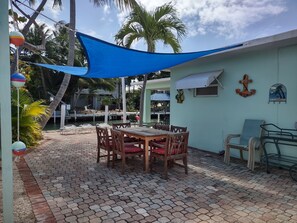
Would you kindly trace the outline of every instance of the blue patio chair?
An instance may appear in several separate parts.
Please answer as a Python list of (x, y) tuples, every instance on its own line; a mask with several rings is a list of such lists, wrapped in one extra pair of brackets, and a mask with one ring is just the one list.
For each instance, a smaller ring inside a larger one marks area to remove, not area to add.
[[(230, 162), (230, 150), (231, 148), (240, 150), (240, 157), (243, 161), (243, 151), (247, 151), (248, 153), (247, 167), (252, 170), (254, 170), (255, 160), (255, 149), (258, 149), (260, 146), (260, 139), (262, 132), (260, 125), (264, 124), (264, 120), (258, 120), (246, 119), (244, 123), (244, 125), (241, 134), (232, 134), (228, 135), (225, 141), (225, 151), (224, 162), (227, 164), (231, 163)], [(231, 142), (233, 138), (239, 138), (239, 143)]]

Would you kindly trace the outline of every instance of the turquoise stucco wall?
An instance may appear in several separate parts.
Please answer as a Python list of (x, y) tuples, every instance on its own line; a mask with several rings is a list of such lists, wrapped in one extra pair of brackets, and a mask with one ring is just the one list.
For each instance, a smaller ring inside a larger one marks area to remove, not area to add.
[[(194, 147), (213, 152), (217, 152), (223, 149), (223, 142), (227, 135), (231, 133), (240, 133), (245, 119), (249, 118), (254, 119), (264, 119), (266, 123), (272, 122), (284, 128), (294, 128), (294, 124), (297, 120), (297, 45), (275, 49), (277, 48), (263, 51), (251, 52), (211, 62), (200, 63), (196, 61), (172, 69), (171, 78), (171, 114), (170, 123), (178, 125), (187, 126), (190, 132), (189, 144)], [(224, 72), (219, 78), (224, 88), (219, 87), (219, 93), (217, 97), (212, 96), (196, 97), (193, 96), (193, 89), (189, 90), (184, 90), (185, 100), (182, 104), (177, 104), (175, 98), (177, 92), (175, 88), (175, 82), (179, 79), (188, 75), (195, 73), (210, 71), (224, 68)], [(287, 103), (275, 104), (272, 103), (268, 104), (268, 98), (269, 88), (276, 83), (283, 83), (287, 88)], [(244, 98), (235, 93), (235, 88), (243, 88), (238, 82), (242, 78), (244, 74), (248, 74), (253, 81), (248, 87), (257, 90), (256, 94), (250, 97)], [(233, 152), (233, 155), (237, 156), (237, 152)], [(295, 150), (297, 156), (297, 147)]]

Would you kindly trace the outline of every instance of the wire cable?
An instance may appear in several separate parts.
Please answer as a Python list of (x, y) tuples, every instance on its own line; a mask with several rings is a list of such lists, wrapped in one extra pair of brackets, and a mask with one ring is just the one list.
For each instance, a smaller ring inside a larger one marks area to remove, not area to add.
[[(16, 1), (19, 3), (29, 9), (35, 12), (49, 20), (55, 23), (59, 23), (59, 22), (53, 19), (48, 16), (43, 14), (44, 13), (39, 12), (31, 7), (23, 3), (24, 2)], [(77, 32), (77, 30), (74, 30), (70, 28), (65, 25), (61, 24), (63, 26), (67, 29), (72, 31)]]

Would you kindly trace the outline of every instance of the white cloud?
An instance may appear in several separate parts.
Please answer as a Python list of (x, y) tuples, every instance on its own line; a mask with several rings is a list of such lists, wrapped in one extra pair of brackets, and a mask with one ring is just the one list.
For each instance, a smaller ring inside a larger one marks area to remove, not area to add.
[[(48, 12), (52, 15), (48, 16), (55, 20), (59, 20), (59, 17), (61, 13), (62, 9), (63, 11), (63, 6), (62, 4), (61, 8), (58, 6), (53, 7), (53, 4), (54, 0), (49, 0), (45, 6), (45, 8), (47, 11)], [(38, 5), (40, 4), (35, 4)]]
[(103, 6), (103, 10), (105, 16), (106, 15), (110, 14), (110, 6), (106, 4), (106, 5)]
[(87, 29), (83, 28), (79, 31), (86, 34), (87, 34), (87, 35), (95, 37), (101, 39), (103, 36), (97, 33), (98, 32), (92, 29)]
[(125, 10), (121, 11), (119, 11), (117, 15), (118, 19), (120, 25), (123, 24), (126, 18), (129, 14), (129, 12)]
[[(198, 0), (177, 0), (173, 1), (169, 0), (160, 0), (156, 1), (148, 0), (138, 0), (138, 2), (145, 6), (147, 10), (153, 10), (157, 7), (169, 2), (173, 2), (174, 3), (180, 17), (187, 26), (189, 36), (203, 35), (209, 33), (214, 33), (229, 38), (235, 38), (244, 35), (248, 27), (268, 17), (277, 15), (287, 10), (285, 4), (285, 0)], [(118, 15), (119, 22), (122, 24), (127, 13), (120, 12)]]

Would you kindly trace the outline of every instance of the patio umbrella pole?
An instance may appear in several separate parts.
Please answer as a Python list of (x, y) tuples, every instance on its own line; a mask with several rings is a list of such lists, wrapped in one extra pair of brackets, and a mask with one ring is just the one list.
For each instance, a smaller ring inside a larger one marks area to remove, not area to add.
[(13, 214), (13, 188), (12, 153), (11, 146), (12, 142), (11, 121), (11, 96), (10, 73), (9, 46), (8, 7), (8, 0), (3, 0), (5, 1), (1, 1), (0, 14), (0, 65), (1, 69), (0, 78), (0, 108), (1, 122), (0, 126), (1, 132), (1, 138), (2, 172), (2, 183), (3, 187), (2, 191), (3, 195), (3, 222), (9, 223), (14, 221)]

